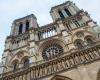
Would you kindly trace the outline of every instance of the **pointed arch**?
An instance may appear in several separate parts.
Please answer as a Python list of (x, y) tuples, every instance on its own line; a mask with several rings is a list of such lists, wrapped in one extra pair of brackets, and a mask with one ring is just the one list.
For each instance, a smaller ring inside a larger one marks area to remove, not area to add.
[(22, 63), (24, 68), (30, 67), (29, 66), (29, 56), (25, 56), (21, 59), (21, 63)]
[(12, 64), (13, 70), (14, 71), (18, 69), (19, 67), (19, 60), (15, 59), (11, 64)]
[(75, 44), (76, 48), (81, 49), (84, 47), (84, 43), (81, 39), (76, 39), (74, 42), (74, 46)]
[(16, 52), (9, 61), (8, 64), (8, 66), (11, 66), (13, 61), (16, 60), (20, 61), (18, 62), (21, 63), (21, 60), (24, 58), (22, 57), (28, 56), (28, 57), (32, 55), (27, 51), (25, 50), (21, 50), (17, 52)]
[(86, 35), (88, 36), (85, 36), (84, 40), (85, 40), (87, 44), (92, 44), (95, 40), (96, 39), (92, 36), (90, 35)]
[(64, 76), (59, 75), (56, 75), (50, 79), (53, 80), (73, 80), (69, 78)]
[(83, 39), (85, 36), (91, 35), (89, 36), (93, 36), (91, 37), (95, 38), (95, 36), (92, 32), (83, 30), (78, 30), (80, 31), (77, 31), (73, 34), (71, 38), (72, 42), (73, 42), (77, 39), (78, 39), (77, 33), (81, 33), (79, 32), (84, 33)]

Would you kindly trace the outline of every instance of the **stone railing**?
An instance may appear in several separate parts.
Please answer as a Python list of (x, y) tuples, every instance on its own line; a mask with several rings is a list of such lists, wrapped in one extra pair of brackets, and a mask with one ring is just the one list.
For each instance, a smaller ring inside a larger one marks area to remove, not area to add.
[(57, 24), (49, 24), (45, 26), (40, 27), (42, 28), (38, 28), (37, 32), (38, 31), (39, 40), (41, 40), (52, 36), (57, 35)]
[(34, 80), (45, 77), (46, 76), (47, 76), (57, 73), (62, 72), (60, 71), (71, 70), (73, 68), (77, 67), (79, 65), (83, 64), (85, 65), (100, 59), (100, 42), (96, 42), (94, 45), (88, 46), (83, 49), (79, 50), (75, 49), (71, 52), (70, 53), (68, 56), (67, 53), (66, 53), (58, 58), (53, 59), (51, 60), (45, 61), (41, 61), (30, 64), (30, 67), (28, 68), (21, 68), (15, 71), (11, 71), (11, 72), (4, 73), (1, 75), (3, 80), (10, 80), (15, 79), (22, 80), (26, 79), (24, 80), (32, 80), (32, 79)]

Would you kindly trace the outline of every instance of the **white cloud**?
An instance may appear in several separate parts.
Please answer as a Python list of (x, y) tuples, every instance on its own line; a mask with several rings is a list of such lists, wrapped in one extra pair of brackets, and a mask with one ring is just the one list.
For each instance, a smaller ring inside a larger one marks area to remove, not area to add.
[(12, 13), (13, 14), (17, 12), (17, 11), (21, 11), (25, 8), (27, 8), (32, 4), (30, 0), (15, 0), (15, 2), (9, 2), (11, 1), (0, 4), (0, 8), (1, 14), (3, 12), (8, 13)]

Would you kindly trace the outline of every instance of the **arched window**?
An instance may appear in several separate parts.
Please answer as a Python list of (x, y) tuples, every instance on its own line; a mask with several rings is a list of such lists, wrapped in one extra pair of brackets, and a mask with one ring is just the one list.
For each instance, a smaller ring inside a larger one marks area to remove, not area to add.
[(63, 49), (60, 45), (56, 44), (54, 44), (47, 46), (43, 51), (43, 58), (45, 59), (49, 59), (57, 57), (61, 55), (62, 53), (63, 55)]
[(24, 31), (28, 31), (29, 29), (29, 21), (27, 21), (26, 24), (26, 30)]
[(77, 42), (77, 46), (80, 50), (81, 48), (82, 50), (83, 46), (81, 42)]
[(69, 10), (65, 8), (66, 9), (64, 9), (66, 13), (68, 16), (72, 16), (72, 15), (69, 11)]
[(59, 14), (61, 18), (65, 18), (62, 12), (60, 11), (58, 11)]
[(14, 62), (13, 65), (13, 69), (14, 71), (18, 69), (18, 62)]
[(71, 23), (66, 23), (67, 31), (73, 30), (72, 29), (72, 28), (70, 24)]
[(86, 40), (87, 44), (93, 44), (93, 38), (91, 36), (87, 36), (86, 38), (85, 36), (85, 42)]
[(73, 20), (73, 21), (76, 26), (76, 27), (80, 27), (80, 25), (78, 21), (77, 20)]
[(23, 65), (24, 69), (25, 68), (29, 67), (29, 59), (25, 59)]
[(19, 28), (19, 34), (21, 34), (23, 29), (23, 25), (24, 24), (20, 23)]
[(81, 40), (77, 40), (75, 41), (75, 45), (78, 49), (82, 49), (84, 46), (83, 41)]
[(90, 44), (93, 43), (92, 39), (91, 38), (87, 38), (87, 42)]

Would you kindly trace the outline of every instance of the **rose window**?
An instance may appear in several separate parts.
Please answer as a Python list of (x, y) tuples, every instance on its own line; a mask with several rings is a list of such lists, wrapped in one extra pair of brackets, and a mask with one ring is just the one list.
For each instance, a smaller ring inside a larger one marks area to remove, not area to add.
[(54, 58), (59, 56), (63, 53), (63, 49), (60, 45), (56, 44), (54, 44), (47, 46), (43, 51), (43, 58), (45, 59), (49, 59)]

